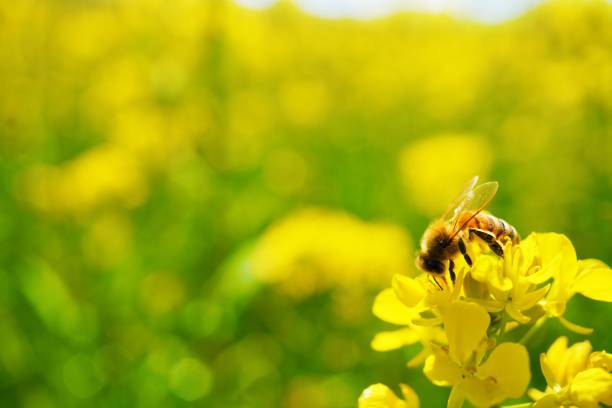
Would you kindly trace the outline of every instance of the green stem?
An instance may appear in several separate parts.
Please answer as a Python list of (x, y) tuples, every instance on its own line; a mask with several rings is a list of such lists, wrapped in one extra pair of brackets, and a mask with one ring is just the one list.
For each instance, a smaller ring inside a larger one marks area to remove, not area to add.
[[(507, 320), (507, 316), (508, 316), (505, 310), (502, 310), (502, 317), (500, 322), (501, 326), (498, 333), (496, 341), (496, 346), (500, 344), (505, 333), (505, 328)], [(484, 362), (488, 359), (494, 348), (487, 351), (484, 356)]]
[(542, 327), (546, 320), (546, 317), (542, 317), (532, 326), (529, 329), (523, 336), (520, 340), (519, 343), (525, 345), (538, 330)]
[(502, 340), (505, 333), (507, 320), (507, 314), (504, 309), (501, 321), (501, 325), (500, 330), (498, 336), (497, 343), (500, 344), (502, 343)]

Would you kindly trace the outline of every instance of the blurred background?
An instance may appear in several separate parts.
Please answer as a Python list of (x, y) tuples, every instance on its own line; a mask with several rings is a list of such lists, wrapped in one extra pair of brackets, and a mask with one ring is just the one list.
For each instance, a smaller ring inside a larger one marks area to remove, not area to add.
[[(96, 406), (353, 407), (362, 389), (375, 382), (412, 384), (428, 407), (444, 405), (448, 391), (429, 384), (418, 369), (407, 369), (404, 363), (419, 347), (378, 354), (368, 345), (375, 332), (390, 328), (370, 314), (372, 301), (394, 273), (415, 274), (414, 259), (420, 234), (474, 175), (500, 182), (500, 191), (489, 209), (509, 221), (522, 233), (553, 231), (569, 235), (580, 257), (612, 262), (612, 3), (602, 1), (504, 2), (446, 2), (290, 1), (27, 0), (0, 3), (0, 406), (47, 407)], [(568, 319), (596, 330), (590, 339), (597, 349), (612, 349), (609, 322), (612, 307), (578, 297), (569, 304)], [(533, 385), (543, 384), (535, 356), (565, 329), (553, 320), (533, 339)]]

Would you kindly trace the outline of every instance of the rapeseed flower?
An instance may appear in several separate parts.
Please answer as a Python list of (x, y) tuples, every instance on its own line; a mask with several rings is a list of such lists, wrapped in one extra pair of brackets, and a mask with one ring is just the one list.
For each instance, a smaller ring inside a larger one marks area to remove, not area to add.
[[(445, 333), (440, 326), (442, 322), (439, 306), (443, 307), (459, 297), (460, 284), (440, 290), (424, 275), (414, 278), (396, 274), (392, 281), (392, 288), (385, 289), (376, 297), (373, 307), (373, 313), (382, 320), (393, 324), (406, 326), (397, 330), (378, 333), (372, 341), (372, 348), (378, 351), (392, 350), (403, 346), (421, 342), (424, 349), (408, 362), (408, 366), (416, 366), (423, 362), (431, 351), (430, 343), (446, 343)], [(461, 283), (463, 276), (463, 269), (458, 276), (457, 282)]]
[(576, 292), (598, 301), (612, 301), (612, 270), (602, 262), (594, 259), (578, 260), (571, 241), (565, 235), (552, 233), (533, 233), (518, 244), (514, 245), (510, 242), (504, 245), (504, 258), (488, 253), (477, 254), (472, 268), (464, 283), (464, 292), (469, 299), (483, 306), (491, 313), (505, 312), (511, 319), (520, 324), (533, 323), (534, 318), (549, 317), (559, 318), (562, 324), (571, 330), (587, 335), (591, 330), (570, 322), (563, 317), (567, 303)]
[(445, 333), (440, 326), (420, 326), (412, 323), (412, 319), (418, 317), (416, 311), (409, 308), (399, 300), (392, 289), (389, 288), (382, 291), (376, 298), (373, 308), (374, 315), (384, 321), (398, 325), (403, 325), (403, 328), (392, 331), (387, 331), (379, 333), (373, 339), (371, 344), (373, 349), (379, 351), (388, 351), (419, 342), (423, 345), (423, 350), (408, 362), (408, 366), (416, 366), (422, 363), (431, 352), (430, 344), (435, 343), (446, 343)]
[(541, 368), (548, 386), (544, 392), (534, 389), (529, 390), (529, 394), (535, 401), (534, 408), (547, 408), (573, 406), (589, 408), (598, 407), (600, 402), (612, 406), (612, 354), (604, 352), (592, 352), (592, 347), (589, 341), (578, 342), (568, 348), (568, 339), (564, 336), (558, 338), (550, 347), (547, 352), (540, 355)]
[(398, 397), (393, 391), (384, 384), (379, 383), (370, 386), (364, 390), (359, 398), (358, 405), (359, 408), (419, 408), (419, 400), (417, 395), (412, 388), (404, 384), (399, 384), (404, 398), (402, 399)]
[(460, 407), (466, 399), (478, 407), (487, 407), (499, 403), (508, 398), (516, 398), (521, 396), (527, 388), (530, 378), (528, 353), (523, 345), (512, 343), (503, 343), (494, 348), (486, 360), (485, 358), (489, 345), (486, 335), (490, 322), (490, 317), (484, 309), (476, 304), (462, 301), (458, 301), (448, 305), (443, 314), (444, 324), (449, 346), (434, 346), (434, 352), (425, 361), (424, 374), (436, 385), (452, 387), (447, 407)]
[(574, 324), (563, 318), (567, 303), (576, 293), (595, 300), (612, 302), (612, 270), (602, 262), (594, 259), (578, 260), (572, 243), (565, 235), (552, 233), (534, 234), (538, 250), (538, 255), (542, 266), (552, 268), (553, 281), (549, 292), (541, 305), (549, 317), (558, 317), (561, 323), (569, 329), (584, 334), (589, 334), (591, 330)]
[[(406, 345), (421, 343), (423, 349), (407, 363), (410, 368), (425, 362), (423, 372), (434, 385), (451, 387), (447, 407), (461, 407), (466, 400), (476, 407), (488, 407), (499, 404), (509, 398), (519, 398), (525, 393), (531, 377), (528, 351), (524, 344), (548, 318), (558, 318), (567, 328), (584, 333), (590, 331), (563, 318), (567, 302), (576, 292), (595, 300), (612, 301), (612, 270), (602, 262), (594, 259), (578, 260), (572, 244), (565, 235), (549, 233), (543, 234), (533, 233), (518, 244), (505, 242), (503, 258), (491, 253), (486, 246), (473, 242), (467, 247), (473, 262), (471, 269), (460, 257), (456, 261), (456, 279), (453, 283), (447, 276), (423, 274), (415, 277), (394, 274), (391, 287), (382, 291), (375, 299), (372, 312), (383, 321), (402, 326), (399, 330), (378, 333), (372, 341), (372, 347), (379, 351), (393, 350)], [(588, 341), (568, 348), (566, 339), (557, 341), (540, 361), (549, 385), (545, 392), (530, 390), (538, 408), (571, 405), (593, 408), (599, 402), (609, 403), (612, 398), (612, 357), (604, 352), (592, 353)], [(509, 342), (506, 331), (520, 325), (530, 325), (520, 342)], [(386, 395), (381, 388), (378, 395)]]
[(534, 307), (548, 292), (551, 284), (541, 285), (551, 277), (552, 268), (542, 268), (538, 261), (537, 250), (534, 233), (515, 246), (510, 241), (504, 246), (504, 258), (493, 255), (483, 255), (477, 258), (470, 273), (471, 278), (486, 285), (486, 295), (473, 300), (483, 305), (489, 312), (499, 312), (503, 311), (514, 320), (522, 324), (530, 323), (531, 318), (523, 313)]

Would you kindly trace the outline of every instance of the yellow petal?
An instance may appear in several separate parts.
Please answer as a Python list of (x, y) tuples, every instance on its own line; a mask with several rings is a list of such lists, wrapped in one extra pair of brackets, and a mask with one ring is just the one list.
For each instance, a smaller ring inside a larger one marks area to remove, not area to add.
[(578, 270), (579, 272), (593, 268), (609, 268), (609, 266), (601, 260), (591, 258), (589, 259), (578, 260)]
[(518, 398), (525, 392), (530, 380), (529, 357), (526, 348), (522, 345), (515, 343), (503, 343), (494, 349), (487, 361), (478, 368), (478, 376), (485, 379), (490, 377), (495, 379), (495, 384), (503, 389), (505, 397)]
[(460, 381), (461, 377), (461, 368), (447, 355), (441, 352), (435, 352), (426, 359), (423, 371), (429, 380), (436, 385), (443, 386), (453, 385)]
[(508, 303), (505, 308), (506, 311), (511, 318), (522, 324), (530, 323), (528, 322), (532, 319), (529, 318), (531, 317), (526, 316), (519, 311), (512, 303)]
[(423, 287), (417, 280), (400, 274), (395, 274), (392, 280), (392, 287), (398, 299), (406, 306), (410, 308), (416, 306), (424, 297), (426, 293)]
[(557, 257), (555, 261), (549, 264), (545, 268), (540, 267), (532, 269), (531, 273), (525, 277), (526, 281), (535, 285), (539, 285), (552, 277), (553, 272), (557, 270), (561, 261), (561, 257)]
[(537, 248), (542, 266), (545, 266), (557, 257), (560, 253), (567, 252), (575, 252), (571, 241), (565, 235), (556, 233), (535, 233), (535, 237), (537, 244)]
[(542, 267), (545, 268), (559, 257), (561, 260), (554, 274), (559, 281), (563, 284), (569, 284), (573, 279), (577, 272), (578, 265), (575, 250), (570, 240), (565, 235), (553, 233), (545, 233), (541, 234), (535, 234), (541, 263)]
[(358, 403), (358, 408), (411, 408), (416, 406), (408, 405), (393, 393), (393, 391), (384, 384), (379, 383), (370, 386), (364, 390), (359, 398)]
[[(500, 291), (505, 292), (511, 290), (513, 286), (514, 277), (506, 274), (503, 265), (504, 259), (500, 259), (494, 255), (494, 263), (488, 274), (488, 283)], [(512, 244), (508, 244), (509, 247)]]
[(463, 284), (466, 277), (466, 273), (468, 269), (465, 267), (463, 267), (458, 270), (455, 282), (453, 286), (452, 292), (451, 295), (451, 301), (455, 301), (458, 300), (462, 293)]
[(509, 291), (512, 287), (512, 281), (506, 277), (502, 276), (500, 273), (500, 260), (495, 256), (486, 256), (486, 255), (478, 258), (472, 267), (471, 274), (476, 281), (485, 282), (501, 291)]
[(601, 368), (607, 371), (612, 371), (612, 354), (603, 351), (601, 352), (594, 352), (589, 356), (588, 367), (591, 368)]
[(399, 325), (406, 325), (410, 323), (412, 312), (398, 300), (392, 288), (387, 288), (378, 294), (374, 302), (372, 311), (375, 316), (384, 321)]
[(590, 268), (585, 270), (579, 274), (573, 284), (573, 290), (595, 300), (601, 301), (612, 302), (612, 269), (605, 267), (600, 267), (598, 268)]
[(504, 303), (495, 300), (485, 299), (470, 299), (470, 301), (479, 305), (484, 308), (487, 312), (491, 313), (495, 313), (499, 312), (504, 309)]
[[(508, 295), (511, 293), (508, 291), (501, 291), (499, 290), (495, 287), (491, 285), (488, 285), (488, 291), (493, 298), (494, 299), (501, 302), (505, 304), (508, 300)], [(486, 295), (485, 297), (487, 298), (491, 297)]]
[(466, 397), (465, 392), (463, 388), (463, 382), (461, 382), (456, 385), (452, 387), (447, 404), (447, 408), (460, 408), (462, 407)]
[(468, 359), (485, 335), (490, 322), (489, 314), (482, 307), (475, 304), (462, 301), (458, 301), (450, 304), (443, 312), (444, 327), (446, 332), (450, 351), (450, 355), (457, 363), (462, 363)]
[(519, 247), (522, 254), (523, 259), (524, 267), (528, 267), (532, 264), (534, 259), (538, 254), (538, 247), (536, 238), (536, 234), (532, 233), (527, 237), (519, 242)]
[(443, 290), (436, 290), (428, 293), (425, 299), (425, 305), (429, 308), (444, 307), (450, 303), (455, 300), (454, 298), (457, 291), (454, 292), (446, 288)]
[(505, 333), (506, 331), (506, 333), (511, 331), (518, 327), (519, 325), (517, 322), (511, 321), (506, 324)]
[(387, 351), (396, 349), (406, 345), (413, 344), (419, 341), (420, 337), (418, 332), (412, 328), (405, 328), (394, 331), (388, 331), (377, 333), (371, 343), (372, 348), (377, 351)]
[(612, 374), (600, 368), (592, 368), (581, 372), (576, 375), (571, 383), (569, 392), (573, 403), (579, 406), (608, 399), (612, 394)]
[(588, 335), (592, 333), (594, 329), (590, 328), (584, 327), (571, 322), (561, 316), (558, 316), (559, 320), (562, 325), (567, 328), (567, 329), (579, 334)]
[(530, 388), (527, 392), (527, 394), (532, 400), (536, 401), (542, 398), (546, 395), (545, 393), (539, 390), (534, 388)]
[(565, 365), (565, 383), (569, 383), (574, 377), (578, 373), (586, 369), (588, 363), (588, 359), (592, 351), (592, 347), (589, 341), (584, 341), (573, 344), (567, 351), (566, 356), (567, 354)]
[(564, 385), (565, 369), (566, 354), (568, 349), (568, 340), (566, 336), (558, 337), (549, 348), (545, 355), (545, 362), (540, 360), (543, 372), (547, 380), (548, 384), (551, 388), (558, 384)]
[(506, 399), (503, 389), (496, 385), (493, 380), (482, 379), (473, 377), (470, 377), (463, 381), (462, 387), (468, 400), (469, 400), (471, 404), (477, 407), (490, 407), (499, 403)]
[(608, 406), (606, 407), (612, 406), (612, 394), (611, 394), (605, 398), (602, 398), (601, 402), (605, 405), (603, 406)]
[(488, 295), (488, 289), (486, 284), (475, 279), (472, 275), (472, 273), (466, 275), (464, 279), (463, 286), (465, 293), (468, 297), (476, 299), (485, 299)]
[(552, 394), (548, 395), (546, 395), (542, 398), (537, 401), (533, 404), (532, 408), (556, 408), (562, 406), (556, 402), (556, 396)]
[(429, 355), (430, 355), (430, 351), (428, 349), (424, 349), (420, 351), (420, 352), (407, 362), (407, 366), (411, 368), (416, 367), (424, 362)]
[(546, 295), (551, 285), (547, 285), (536, 290), (528, 292), (519, 298), (514, 300), (514, 304), (518, 310), (524, 310), (528, 309), (532, 307)]
[(491, 269), (495, 267), (494, 262), (490, 257), (484, 255), (477, 258), (474, 262), (471, 269), (470, 274), (472, 278), (480, 282), (486, 282), (488, 274)]
[(564, 314), (566, 307), (566, 303), (569, 298), (566, 294), (559, 293), (557, 285), (554, 282), (545, 300), (542, 304), (542, 306), (547, 315), (551, 317), (558, 317)]
[[(546, 354), (542, 353), (540, 355), (540, 362), (541, 370), (547, 382), (548, 386), (552, 388), (561, 383), (561, 379), (563, 376), (563, 371), (557, 370), (553, 366), (554, 363), (548, 358)], [(557, 364), (560, 362), (556, 362)]]
[(407, 408), (419, 408), (420, 404), (420, 402), (418, 396), (414, 390), (409, 386), (405, 384), (400, 384), (400, 388), (404, 397), (404, 400)]

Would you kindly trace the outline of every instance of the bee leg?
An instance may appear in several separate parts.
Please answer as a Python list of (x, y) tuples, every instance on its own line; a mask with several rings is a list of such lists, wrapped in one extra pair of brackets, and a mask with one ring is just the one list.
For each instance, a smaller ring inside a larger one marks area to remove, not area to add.
[(454, 271), (454, 262), (451, 260), (449, 260), (449, 272), (451, 280), (453, 284), (455, 283), (456, 275)]
[(474, 234), (484, 241), (495, 254), (503, 258), (503, 248), (497, 240), (494, 234), (488, 231), (473, 228), (469, 231)]
[(429, 278), (437, 285), (440, 290), (444, 290), (443, 289), (442, 287), (433, 274), (429, 274)]
[(458, 242), (459, 249), (464, 258), (466, 262), (469, 266), (472, 266), (472, 261), (470, 257), (467, 252), (466, 246), (462, 238), (460, 238), (459, 237)]

